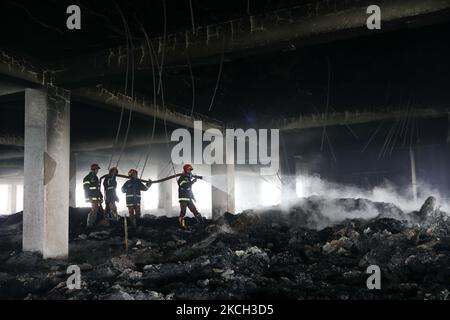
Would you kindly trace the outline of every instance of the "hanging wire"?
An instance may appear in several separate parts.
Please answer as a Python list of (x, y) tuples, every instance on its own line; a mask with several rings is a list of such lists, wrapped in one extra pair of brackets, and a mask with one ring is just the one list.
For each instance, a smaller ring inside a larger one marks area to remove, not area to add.
[[(127, 62), (126, 69), (125, 84), (124, 88), (125, 94), (126, 96), (128, 89), (129, 67), (129, 52), (130, 50), (129, 45), (128, 32), (126, 32), (127, 29), (126, 22), (125, 18), (120, 8), (117, 3), (113, 1), (122, 19), (123, 24), (125, 32), (126, 40)], [(111, 167), (112, 161), (115, 154), (119, 138), (122, 125), (125, 107), (123, 103), (122, 105), (121, 111), (120, 115), (119, 122), (116, 133), (114, 142), (113, 143), (111, 156), (109, 161), (108, 168), (109, 170)]]
[(327, 138), (329, 148), (332, 156), (334, 160), (334, 162), (337, 162), (337, 159), (335, 154), (334, 149), (332, 146), (329, 136), (327, 133), (328, 132), (325, 132), (326, 140)]
[(368, 141), (364, 147), (361, 152), (364, 152), (368, 147), (379, 131), (383, 125), (384, 123), (384, 121), (381, 121), (379, 125), (376, 129), (372, 134)]
[[(154, 52), (153, 47), (146, 31), (142, 24), (139, 22), (142, 31), (146, 40), (150, 56), (152, 72), (153, 95), (153, 104), (156, 109), (157, 102), (156, 83), (155, 71), (155, 67), (154, 65), (156, 60), (156, 65), (157, 63), (156, 59), (154, 59)], [(142, 178), (149, 158), (152, 146), (154, 140), (154, 136), (156, 124), (156, 114), (155, 112), (153, 119), (153, 124), (151, 136), (151, 140), (149, 144), (145, 159), (141, 173), (141, 178)], [(137, 167), (139, 166), (141, 160), (140, 156), (139, 161)], [(159, 68), (158, 66), (157, 64), (157, 68)]]
[[(166, 145), (168, 153), (169, 155), (170, 153), (169, 140), (167, 128), (167, 108), (165, 104), (164, 93), (164, 91), (162, 83), (161, 84), (161, 94), (162, 104), (164, 111), (164, 126), (166, 141)], [(171, 158), (170, 157), (170, 162), (172, 166), (173, 172), (175, 175), (176, 173), (175, 167)]]
[(391, 156), (396, 145), (398, 136), (399, 137), (402, 137), (404, 132), (410, 111), (411, 97), (410, 97), (407, 104), (406, 110), (405, 111), (406, 115), (407, 116), (402, 118), (402, 122), (400, 126), (399, 130), (397, 130), (397, 133), (395, 137), (391, 146), (390, 153)]
[(135, 105), (134, 93), (135, 71), (134, 49), (134, 45), (131, 38), (132, 37), (131, 32), (129, 28), (129, 26), (124, 16), (123, 15), (123, 19), (125, 19), (126, 28), (129, 38), (130, 45), (131, 51), (132, 76), (131, 79), (131, 95), (132, 103), (129, 114), (127, 126), (124, 140), (122, 144), (121, 150), (116, 164), (116, 167), (118, 167), (120, 162), (126, 145), (128, 140), (129, 133), (131, 126), (132, 116)]
[(320, 150), (323, 151), (324, 142), (325, 138), (326, 130), (326, 123), (328, 114), (330, 97), (331, 79), (331, 65), (329, 57), (327, 57), (327, 65), (328, 75), (327, 88), (326, 107), (324, 117), (322, 133), (321, 148)]
[(221, 78), (222, 71), (224, 59), (225, 47), (225, 38), (223, 38), (223, 43), (222, 54), (221, 56), (219, 70), (217, 79), (214, 91), (210, 104), (208, 112), (209, 110), (210, 112), (212, 108), (214, 103), (215, 98), (219, 85)]
[(193, 117), (194, 110), (195, 104), (195, 82), (192, 68), (189, 56), (189, 53), (187, 49), (186, 51), (186, 55), (188, 66), (189, 71), (191, 80), (192, 96), (192, 100), (191, 111), (190, 116)]
[(191, 20), (193, 33), (195, 36), (196, 32), (195, 27), (194, 17), (194, 13), (193, 9), (192, 0), (189, 0), (189, 4), (190, 8)]
[[(163, 78), (164, 64), (166, 47), (167, 33), (167, 11), (166, 4), (165, 0), (162, 0), (163, 7), (164, 25), (163, 45), (162, 52), (161, 63), (159, 67), (159, 79), (158, 92), (161, 96), (161, 101), (164, 112), (164, 116), (163, 121), (166, 140), (166, 145), (169, 155), (170, 153), (169, 140), (168, 136), (167, 125), (167, 108), (165, 102), (163, 83)], [(176, 174), (175, 167), (171, 158), (169, 163), (171, 163), (174, 174)]]
[(388, 147), (392, 136), (399, 122), (398, 117), (392, 124), (390, 129), (387, 135), (386, 136), (385, 140), (379, 153), (378, 158), (379, 159), (384, 156)]
[(163, 34), (163, 44), (162, 49), (161, 62), (159, 70), (159, 78), (158, 91), (159, 95), (162, 89), (162, 76), (164, 65), (166, 47), (167, 35), (167, 11), (166, 4), (165, 0), (162, 0), (163, 12), (164, 25), (163, 27), (164, 31)]

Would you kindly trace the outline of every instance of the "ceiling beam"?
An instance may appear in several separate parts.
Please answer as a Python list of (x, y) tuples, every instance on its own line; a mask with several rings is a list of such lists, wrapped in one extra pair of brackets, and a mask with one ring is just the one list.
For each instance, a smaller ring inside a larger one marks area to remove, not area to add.
[(429, 109), (414, 109), (409, 112), (405, 110), (390, 110), (373, 112), (371, 111), (356, 111), (340, 113), (331, 113), (327, 115), (323, 113), (319, 114), (314, 114), (292, 118), (278, 118), (273, 121), (270, 127), (286, 131), (291, 130), (298, 130), (315, 128), (327, 126), (335, 126), (359, 124), (380, 121), (390, 121), (409, 117), (428, 118), (434, 118), (448, 116), (448, 109)]
[(122, 107), (128, 110), (147, 116), (152, 117), (184, 127), (194, 128), (194, 121), (202, 121), (204, 130), (211, 128), (223, 129), (223, 124), (217, 120), (211, 118), (198, 113), (189, 114), (189, 111), (172, 105), (166, 105), (164, 109), (162, 106), (153, 104), (153, 99), (137, 93), (135, 93), (133, 98), (120, 93), (120, 91), (107, 88), (101, 85), (94, 86), (96, 87), (74, 89), (72, 92), (72, 98), (90, 104), (99, 104), (121, 109)]
[[(113, 148), (114, 140), (112, 139), (98, 140), (73, 143), (71, 146), (71, 152), (87, 152), (111, 150)], [(172, 143), (169, 137), (162, 136), (157, 135), (152, 140), (150, 136), (130, 137), (125, 147), (125, 148), (144, 147), (153, 144), (159, 144)], [(24, 140), (23, 136), (2, 135), (0, 138), (0, 146), (23, 147), (24, 145)], [(11, 151), (9, 152), (3, 152), (0, 155), (0, 159), (6, 159), (23, 158), (23, 151)], [(121, 148), (122, 142), (119, 140), (117, 148)]]
[(1, 135), (0, 138), (0, 145), (3, 146), (19, 147), (23, 147), (24, 145), (24, 138), (23, 136), (11, 135)]
[[(247, 16), (217, 24), (198, 27), (195, 34), (190, 30), (170, 34), (150, 40), (160, 62), (164, 56), (164, 67), (187, 66), (187, 55), (192, 63), (203, 63), (209, 59), (216, 63), (220, 62), (220, 56), (224, 53), (228, 57), (232, 54), (240, 54), (263, 50), (288, 48), (313, 43), (318, 43), (365, 34), (375, 34), (407, 27), (437, 23), (439, 15), (449, 16), (450, 0), (388, 0), (375, 2), (381, 7), (382, 23), (382, 30), (368, 30), (366, 24), (368, 16), (366, 9), (374, 2), (364, 0), (326, 1), (283, 9), (255, 16)], [(54, 84), (70, 84), (74, 86), (85, 81), (124, 74), (127, 67), (127, 50), (125, 46), (112, 48), (72, 60), (62, 61), (56, 68), (60, 70), (54, 73)], [(132, 54), (136, 63), (136, 72), (152, 71), (152, 60), (148, 44), (144, 41), (136, 44)]]
[[(100, 104), (114, 108), (124, 108), (143, 115), (154, 117), (158, 119), (189, 128), (193, 128), (193, 124), (195, 120), (202, 120), (204, 129), (211, 128), (223, 128), (223, 123), (195, 112), (191, 115), (188, 111), (176, 106), (166, 104), (165, 108), (151, 103), (153, 99), (145, 97), (135, 92), (133, 97), (122, 94), (117, 90), (106, 88), (101, 85), (92, 87), (75, 89), (72, 93), (73, 98), (84, 102), (88, 104)], [(35, 62), (31, 63), (24, 59), (20, 58), (16, 58), (0, 50), (0, 75), (5, 75), (14, 79), (28, 83), (23, 87), (47, 86), (56, 87), (53, 81), (55, 71), (39, 67), (39, 64)], [(16, 87), (14, 85), (4, 84), (3, 90), (0, 82), (0, 96), (4, 90), (5, 94), (14, 93), (24, 89), (20, 86)]]
[(0, 80), (0, 96), (2, 96), (24, 92), (25, 88), (25, 86), (23, 86), (12, 83), (6, 81)]

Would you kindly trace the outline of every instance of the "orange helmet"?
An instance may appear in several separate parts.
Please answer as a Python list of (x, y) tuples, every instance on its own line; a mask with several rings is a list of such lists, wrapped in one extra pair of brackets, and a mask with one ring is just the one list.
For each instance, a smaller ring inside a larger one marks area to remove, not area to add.
[(191, 164), (185, 164), (183, 167), (184, 172), (187, 172), (189, 170), (193, 170), (193, 168)]
[(93, 164), (91, 164), (90, 169), (93, 170), (100, 169), (99, 165), (95, 163)]
[(119, 172), (117, 168), (115, 167), (111, 167), (109, 170), (109, 174), (114, 174), (112, 173), (118, 174)]
[(128, 177), (129, 175), (130, 177), (134, 174), (132, 173), (136, 173), (136, 176), (138, 172), (136, 172), (138, 171), (134, 169), (130, 169), (128, 173)]

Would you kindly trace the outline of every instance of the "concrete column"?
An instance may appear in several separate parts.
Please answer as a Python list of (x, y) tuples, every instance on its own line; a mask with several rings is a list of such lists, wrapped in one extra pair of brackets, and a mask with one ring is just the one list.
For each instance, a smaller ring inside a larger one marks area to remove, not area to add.
[(415, 157), (413, 147), (410, 147), (409, 150), (410, 159), (411, 169), (411, 182), (413, 199), (415, 204), (417, 204), (417, 187), (416, 174), (416, 170)]
[(302, 166), (301, 158), (296, 158), (295, 165), (295, 190), (296, 196), (301, 197), (305, 196), (304, 195), (305, 190), (304, 189), (304, 182), (302, 179), (302, 175), (304, 174)]
[(70, 92), (54, 87), (49, 87), (45, 89), (25, 89), (25, 132), (24, 155), (24, 204), (23, 227), (23, 251), (33, 251), (42, 253), (44, 258), (63, 258), (68, 256), (68, 226), (69, 188), (70, 136)]
[(8, 190), (8, 209), (9, 213), (16, 213), (17, 211), (17, 186), (14, 182), (13, 184), (9, 185)]
[(235, 209), (235, 168), (234, 164), (213, 164), (211, 167), (212, 200), (212, 218), (216, 219), (221, 216), (225, 212), (234, 213)]
[(282, 161), (280, 161), (280, 169), (278, 175), (280, 180), (281, 190), (281, 197), (280, 201), (281, 207), (285, 209), (290, 208), (291, 204), (295, 202), (297, 197), (296, 192), (296, 164), (289, 161), (292, 159), (290, 159), (285, 152), (282, 156)]
[(169, 215), (173, 209), (172, 200), (172, 186), (173, 180), (169, 180), (158, 184), (158, 208), (163, 210), (165, 211), (167, 215)]
[(75, 208), (76, 206), (76, 183), (77, 179), (76, 175), (77, 171), (76, 157), (75, 153), (71, 153), (70, 156), (70, 162), (69, 183), (69, 206)]

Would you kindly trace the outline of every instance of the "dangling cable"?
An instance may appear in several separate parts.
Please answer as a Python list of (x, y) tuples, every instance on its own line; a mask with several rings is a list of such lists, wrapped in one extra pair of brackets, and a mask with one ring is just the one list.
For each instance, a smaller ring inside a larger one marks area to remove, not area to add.
[[(127, 61), (126, 70), (125, 85), (124, 90), (125, 88), (125, 95), (127, 94), (128, 88), (129, 66), (129, 44), (128, 33), (126, 32), (127, 28), (123, 13), (118, 5), (115, 1), (113, 1), (122, 19), (126, 37), (126, 41)], [(113, 143), (111, 157), (108, 166), (108, 170), (111, 166), (112, 162), (117, 146), (119, 138), (122, 125), (125, 107), (123, 103), (122, 105), (118, 127), (116, 133), (115, 139)]]
[[(149, 37), (142, 24), (141, 25), (141, 29), (145, 37), (149, 52), (151, 61), (152, 72), (153, 94), (153, 102), (155, 109), (157, 104), (156, 81), (154, 64), (154, 60), (153, 57), (154, 51)], [(141, 179), (143, 175), (150, 155), (151, 149), (153, 143), (156, 124), (156, 112), (153, 118), (153, 125), (151, 137), (151, 141), (150, 141), (145, 159), (141, 173)], [(138, 165), (136, 166), (139, 166), (139, 162)]]
[(193, 33), (195, 36), (196, 32), (195, 27), (194, 17), (194, 13), (193, 9), (192, 0), (189, 0), (190, 9), (191, 19)]
[(124, 140), (121, 149), (118, 160), (117, 161), (116, 167), (118, 167), (124, 151), (128, 138), (131, 125), (132, 116), (135, 104), (134, 93), (135, 71), (134, 47), (134, 45), (131, 38), (132, 37), (130, 29), (128, 24), (125, 19), (126, 26), (130, 41), (131, 53), (132, 74), (131, 85), (131, 95), (132, 103), (129, 114), (127, 127)]
[(161, 58), (161, 62), (159, 72), (159, 73), (158, 95), (160, 93), (162, 89), (162, 76), (164, 65), (165, 54), (167, 38), (167, 13), (166, 4), (165, 0), (162, 0), (163, 8), (164, 25), (163, 30), (164, 28), (163, 39), (163, 45)]
[(330, 60), (327, 56), (328, 76), (327, 87), (327, 91), (326, 106), (323, 124), (322, 136), (321, 145), (321, 149), (319, 150), (323, 151), (324, 142), (326, 133), (326, 123), (328, 114), (330, 97), (331, 79), (331, 65)]
[(186, 55), (188, 66), (189, 71), (191, 80), (192, 94), (192, 100), (191, 111), (190, 116), (193, 117), (194, 110), (195, 104), (195, 82), (191, 64), (188, 50), (186, 50)]
[(223, 48), (221, 57), (220, 62), (219, 70), (217, 79), (214, 91), (210, 104), (208, 112), (209, 110), (210, 112), (212, 108), (214, 103), (215, 98), (219, 85), (221, 78), (222, 71), (224, 59), (225, 45), (225, 38), (223, 38)]

